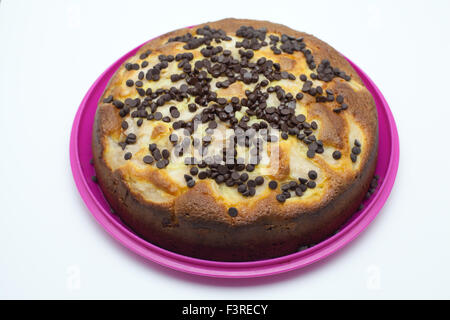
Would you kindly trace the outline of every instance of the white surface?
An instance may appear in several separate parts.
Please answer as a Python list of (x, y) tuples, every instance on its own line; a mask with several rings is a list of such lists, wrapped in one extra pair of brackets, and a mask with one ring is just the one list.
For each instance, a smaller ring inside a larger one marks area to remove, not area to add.
[[(278, 1), (273, 2), (225, 1), (223, 7), (210, 8), (215, 1), (206, 1), (195, 5), (196, 9), (184, 7), (195, 2), (153, 1), (132, 2), (92, 1), (1, 1), (0, 8), (0, 130), (1, 135), (0, 298), (65, 298), (230, 299), (379, 298), (450, 298), (450, 260), (449, 149), (450, 111), (448, 91), (450, 44), (448, 40), (450, 3), (446, 1), (353, 1), (320, 1), (320, 6), (310, 1)], [(331, 257), (306, 269), (267, 279), (234, 281), (203, 278), (182, 274), (145, 261), (121, 246), (102, 229), (85, 207), (74, 184), (69, 163), (69, 136), (74, 115), (85, 93), (100, 73), (119, 57), (142, 42), (173, 29), (231, 16), (265, 19), (311, 33), (326, 41), (361, 66), (380, 88), (390, 105), (398, 126), (401, 150), (399, 171), (393, 191), (384, 208), (366, 231), (347, 247)]]

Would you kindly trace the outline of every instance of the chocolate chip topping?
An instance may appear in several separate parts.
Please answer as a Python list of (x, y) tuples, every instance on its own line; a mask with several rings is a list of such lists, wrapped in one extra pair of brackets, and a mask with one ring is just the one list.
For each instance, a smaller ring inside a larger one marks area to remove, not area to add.
[(332, 156), (335, 160), (339, 160), (341, 157), (341, 152), (338, 150), (337, 150), (333, 152)]
[(144, 157), (143, 160), (146, 164), (152, 164), (154, 162), (154, 158), (152, 156), (148, 155)]
[(126, 154), (125, 152), (124, 159), (127, 160), (128, 160), (132, 158), (132, 153), (131, 152), (127, 152)]
[(273, 190), (277, 188), (278, 186), (278, 185), (277, 181), (271, 180), (273, 181), (270, 181), (268, 185), (270, 189), (274, 189)]
[[(338, 77), (350, 82), (350, 77), (343, 71), (332, 66), (329, 60), (324, 59), (317, 65), (313, 54), (303, 39), (284, 34), (280, 36), (268, 34), (266, 28), (256, 29), (250, 26), (242, 26), (235, 32), (237, 56), (221, 45), (222, 41), (232, 41), (231, 37), (222, 30), (204, 26), (180, 36), (170, 38), (167, 42), (182, 42), (184, 51), (174, 55), (158, 55), (158, 62), (151, 65), (146, 59), (153, 53), (150, 49), (139, 55), (140, 63), (124, 63), (125, 70), (137, 73), (137, 78), (127, 79), (125, 85), (136, 90), (138, 97), (134, 99), (128, 98), (122, 101), (111, 95), (103, 99), (103, 103), (112, 103), (118, 110), (119, 116), (135, 118), (137, 127), (141, 127), (148, 121), (169, 123), (173, 131), (168, 136), (170, 148), (160, 150), (156, 144), (149, 144), (150, 155), (144, 157), (143, 162), (161, 169), (167, 167), (172, 160), (170, 154), (173, 148), (175, 157), (183, 157), (187, 149), (192, 146), (203, 159), (185, 157), (184, 162), (191, 175), (186, 181), (189, 188), (195, 185), (194, 175), (200, 179), (212, 179), (218, 184), (237, 189), (243, 196), (255, 196), (257, 186), (264, 185), (265, 177), (253, 175), (260, 162), (264, 143), (278, 142), (279, 138), (272, 130), (279, 130), (281, 141), (296, 139), (307, 147), (306, 156), (311, 159), (324, 152), (323, 142), (317, 139), (314, 132), (320, 128), (316, 121), (308, 122), (305, 115), (296, 113), (297, 105), (312, 98), (318, 103), (329, 104), (337, 114), (349, 108), (342, 95), (320, 85), (316, 81), (329, 82)], [(290, 55), (299, 52), (303, 55), (310, 70), (307, 74), (295, 75), (282, 69), (281, 65), (265, 57), (255, 58), (255, 53), (265, 47), (270, 48), (274, 54)], [(277, 200), (283, 202), (291, 197), (291, 192), (301, 197), (309, 187), (314, 189), (317, 173), (312, 170), (308, 174), (309, 180), (299, 177), (299, 182), (291, 181), (281, 186), (282, 193), (277, 195)], [(223, 153), (205, 157), (208, 153), (208, 148), (214, 141), (214, 132), (223, 126), (233, 129), (235, 134), (230, 155), (224, 148)], [(254, 87), (245, 91), (245, 97), (222, 98), (214, 89), (227, 88), (237, 81)], [(145, 89), (150, 81), (156, 83), (165, 75), (170, 64), (175, 64), (177, 72), (169, 75), (172, 87), (168, 88)], [(271, 82), (283, 80), (295, 82), (298, 76), (301, 82), (296, 92), (289, 92), (277, 85), (271, 86)], [(194, 114), (192, 120), (184, 120), (180, 106), (171, 105), (168, 113), (159, 108), (171, 103), (185, 101), (189, 112)], [(119, 144), (122, 149), (137, 142), (136, 134), (129, 132)], [(349, 156), (354, 163), (361, 152), (361, 144), (356, 140)], [(236, 145), (247, 149), (250, 155), (249, 159), (237, 158)], [(193, 138), (197, 128), (197, 123), (206, 124), (205, 134), (200, 138)], [(124, 119), (121, 125), (123, 130), (132, 131), (132, 123)], [(274, 190), (278, 188), (278, 182), (273, 180), (268, 183), (268, 187)], [(276, 97), (276, 105), (268, 105), (270, 94)], [(341, 151), (335, 150), (332, 155), (336, 160), (341, 158)], [(194, 58), (193, 49), (201, 55), (200, 59)], [(123, 157), (128, 160), (133, 156), (127, 151)], [(210, 84), (216, 78), (215, 87)]]
[(277, 194), (276, 198), (279, 202), (284, 203), (286, 200), (286, 195), (284, 194)]
[(232, 207), (231, 206), (228, 210), (228, 214), (232, 217), (236, 217), (238, 214), (238, 210), (236, 208)]
[(313, 170), (311, 170), (308, 172), (308, 176), (311, 180), (315, 180), (317, 177), (317, 172)]

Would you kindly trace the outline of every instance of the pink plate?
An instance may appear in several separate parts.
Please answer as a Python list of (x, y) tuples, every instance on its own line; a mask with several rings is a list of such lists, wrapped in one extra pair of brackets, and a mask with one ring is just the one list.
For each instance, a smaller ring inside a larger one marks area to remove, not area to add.
[(78, 110), (72, 126), (70, 145), (70, 159), (74, 179), (81, 196), (89, 209), (100, 224), (116, 239), (126, 247), (143, 257), (166, 267), (193, 274), (212, 277), (231, 278), (246, 278), (268, 276), (298, 269), (324, 258), (350, 242), (374, 219), (384, 204), (392, 189), (396, 176), (399, 160), (399, 144), (398, 135), (394, 119), (387, 103), (380, 91), (366, 74), (349, 60), (375, 99), (379, 120), (379, 145), (376, 172), (380, 177), (380, 181), (377, 191), (364, 204), (364, 209), (356, 213), (352, 218), (338, 233), (308, 249), (289, 255), (273, 259), (250, 262), (221, 262), (204, 260), (188, 257), (165, 250), (140, 238), (121, 222), (119, 218), (110, 212), (110, 208), (99, 187), (91, 178), (96, 173), (90, 162), (92, 157), (91, 146), (92, 127), (98, 101), (111, 77), (121, 64), (136, 53), (140, 46), (123, 56), (107, 69), (94, 83), (85, 96)]

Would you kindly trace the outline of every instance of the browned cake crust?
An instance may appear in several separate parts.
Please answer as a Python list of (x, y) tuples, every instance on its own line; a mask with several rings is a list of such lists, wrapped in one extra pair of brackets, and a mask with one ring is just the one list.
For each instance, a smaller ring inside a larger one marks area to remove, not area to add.
[[(305, 157), (316, 168), (320, 169), (320, 188), (305, 191), (304, 199), (294, 196), (282, 203), (276, 199), (281, 189), (264, 188), (254, 197), (234, 196), (232, 201), (217, 190), (213, 179), (197, 180), (194, 187), (179, 186), (164, 174), (167, 168), (158, 169), (153, 165), (137, 169), (127, 164), (114, 165), (112, 160), (117, 152), (110, 143), (124, 140), (121, 117), (117, 108), (106, 98), (110, 96), (123, 101), (130, 94), (123, 84), (131, 75), (123, 65), (111, 79), (99, 104), (95, 119), (92, 144), (96, 173), (100, 187), (111, 206), (124, 222), (143, 238), (154, 244), (171, 251), (189, 256), (211, 260), (232, 261), (247, 261), (276, 257), (295, 252), (302, 246), (319, 242), (334, 233), (358, 208), (368, 189), (376, 167), (378, 138), (377, 115), (374, 100), (354, 70), (342, 55), (325, 43), (311, 35), (293, 30), (285, 26), (264, 21), (233, 19), (226, 19), (201, 25), (190, 29), (181, 29), (168, 33), (148, 42), (139, 50), (136, 57), (151, 50), (153, 55), (175, 55), (181, 52), (199, 51), (202, 47), (195, 50), (181, 49), (185, 43), (167, 40), (190, 32), (195, 36), (195, 30), (207, 25), (215, 29), (222, 29), (230, 36), (236, 37), (236, 31), (242, 26), (251, 26), (256, 29), (267, 28), (267, 34), (288, 35), (296, 38), (303, 37), (303, 41), (311, 51), (317, 66), (324, 59), (328, 59), (333, 68), (338, 68), (350, 77), (350, 81), (337, 77), (324, 83), (324, 87), (345, 98), (347, 109), (338, 111), (338, 102), (318, 102), (316, 98), (305, 93), (302, 102), (306, 109), (308, 122), (317, 119), (321, 131), (317, 138), (321, 140), (326, 149), (324, 154), (317, 154), (312, 159)], [(299, 52), (290, 53), (265, 54), (266, 58), (279, 62), (282, 70), (293, 73), (298, 80), (299, 74), (296, 63), (305, 62), (305, 56)], [(288, 159), (283, 156), (283, 152), (291, 153), (288, 147), (280, 150), (281, 167), (276, 174), (265, 176), (265, 187), (270, 180), (278, 181), (279, 186), (291, 179)], [(362, 144), (360, 155), (350, 161), (355, 135)], [(159, 189), (163, 195), (160, 201), (152, 201), (153, 194), (147, 188)], [(329, 150), (339, 150), (343, 157), (337, 161), (327, 156)], [(238, 216), (231, 216), (227, 210), (232, 206), (238, 209)], [(231, 86), (223, 91), (235, 90), (231, 95), (246, 96)], [(304, 69), (308, 76), (313, 70)], [(303, 88), (300, 84), (294, 95)], [(122, 160), (126, 150), (119, 155)]]

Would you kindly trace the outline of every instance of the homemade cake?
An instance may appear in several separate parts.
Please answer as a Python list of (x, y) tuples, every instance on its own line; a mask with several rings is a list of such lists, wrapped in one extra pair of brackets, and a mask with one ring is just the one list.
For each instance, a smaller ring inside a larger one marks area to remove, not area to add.
[(158, 246), (183, 255), (211, 260), (244, 261), (263, 259), (286, 255), (331, 236), (357, 210), (370, 185), (376, 164), (378, 139), (377, 114), (373, 98), (346, 59), (327, 44), (311, 35), (265, 21), (225, 19), (171, 32), (148, 42), (114, 74), (100, 100), (95, 119), (92, 144), (97, 178), (104, 195), (117, 215), (142, 238)]

